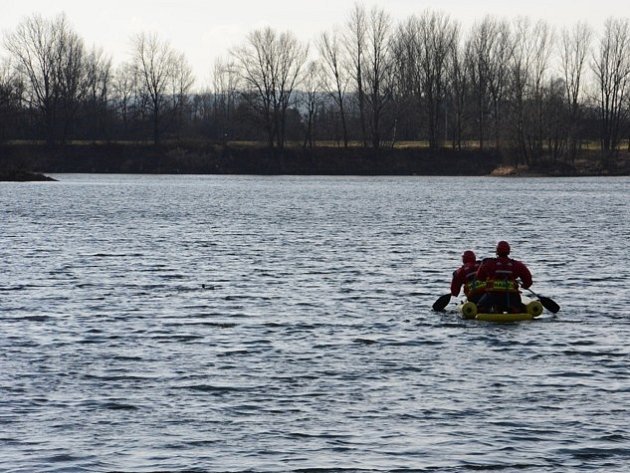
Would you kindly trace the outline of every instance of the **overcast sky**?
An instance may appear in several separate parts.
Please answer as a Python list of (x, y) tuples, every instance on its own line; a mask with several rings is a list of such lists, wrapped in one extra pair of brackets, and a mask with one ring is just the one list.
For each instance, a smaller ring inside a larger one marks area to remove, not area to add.
[[(96, 45), (112, 56), (115, 64), (127, 60), (131, 35), (143, 32), (156, 32), (176, 49), (184, 53), (193, 67), (198, 82), (207, 83), (215, 57), (227, 55), (230, 48), (241, 43), (249, 31), (265, 26), (270, 26), (280, 31), (290, 30), (303, 40), (308, 41), (327, 29), (345, 22), (356, 0), (143, 0), (112, 0), (95, 2), (91, 0), (1, 0), (3, 5), (0, 11), (0, 28), (3, 33), (13, 30), (22, 19), (35, 13), (51, 18), (64, 11), (70, 23), (88, 46)], [(465, 28), (487, 14), (509, 19), (519, 15), (529, 16), (532, 20), (545, 19), (555, 26), (569, 25), (581, 20), (588, 22), (593, 28), (600, 28), (606, 18), (611, 16), (630, 17), (630, 0), (529, 0), (525, 1), (499, 0), (372, 0), (359, 2), (369, 7), (377, 5), (385, 9), (396, 21), (427, 9), (439, 10), (459, 20)]]

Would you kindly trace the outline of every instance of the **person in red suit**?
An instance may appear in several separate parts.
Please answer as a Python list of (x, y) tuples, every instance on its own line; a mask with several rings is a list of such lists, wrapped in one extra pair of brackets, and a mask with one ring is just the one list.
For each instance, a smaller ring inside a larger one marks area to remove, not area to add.
[(497, 243), (496, 251), (497, 257), (485, 259), (481, 264), (476, 274), (477, 280), (485, 282), (485, 293), (478, 302), (478, 312), (521, 312), (526, 309), (522, 303), (519, 288), (519, 280), (521, 288), (528, 289), (532, 284), (532, 276), (526, 265), (521, 262), (508, 257), (511, 250), (509, 243), (504, 240)]
[(479, 299), (484, 293), (484, 288), (485, 284), (478, 280), (476, 276), (480, 263), (477, 259), (475, 253), (470, 250), (466, 250), (462, 256), (462, 266), (454, 272), (451, 284), (451, 295), (457, 297), (463, 285), (464, 289), (464, 293), (469, 301), (477, 303)]

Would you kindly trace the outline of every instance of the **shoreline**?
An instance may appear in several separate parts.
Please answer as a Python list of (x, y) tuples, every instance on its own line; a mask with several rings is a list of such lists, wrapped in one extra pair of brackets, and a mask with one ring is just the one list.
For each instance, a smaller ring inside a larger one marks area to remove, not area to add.
[(585, 152), (572, 164), (561, 161), (543, 161), (532, 167), (505, 164), (508, 159), (493, 150), (463, 150), (443, 149), (435, 151), (420, 147), (371, 149), (326, 147), (271, 149), (253, 145), (219, 145), (211, 143), (176, 143), (157, 146), (142, 143), (76, 144), (51, 148), (41, 144), (0, 144), (0, 181), (39, 181), (54, 180), (45, 174), (70, 173), (218, 174), (275, 175), (305, 175), (410, 176), (414, 175), (433, 176), (549, 177), (624, 176), (630, 175), (630, 154), (621, 156), (612, 171), (603, 168), (596, 152)]
[(30, 171), (22, 169), (18, 170), (0, 170), (0, 182), (53, 182), (58, 181), (53, 178), (42, 173)]

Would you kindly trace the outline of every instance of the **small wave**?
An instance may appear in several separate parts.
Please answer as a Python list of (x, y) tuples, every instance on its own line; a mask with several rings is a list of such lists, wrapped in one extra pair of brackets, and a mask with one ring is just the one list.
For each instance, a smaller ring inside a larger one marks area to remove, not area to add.
[(613, 448), (591, 447), (583, 447), (585, 448), (573, 449), (560, 449), (559, 453), (566, 455), (569, 455), (575, 458), (583, 461), (588, 460), (596, 460), (607, 459), (615, 457), (622, 457), (630, 459), (630, 448)]
[(534, 471), (538, 468), (544, 469), (543, 465), (537, 464), (525, 463), (503, 464), (505, 463), (495, 464), (490, 464), (476, 463), (463, 461), (461, 470), (456, 471), (464, 471), (468, 470), (473, 471), (504, 471), (527, 470), (534, 470)]
[(120, 410), (131, 411), (139, 410), (140, 409), (136, 406), (132, 405), (123, 403), (111, 402), (107, 402), (102, 405), (102, 407), (109, 410), (120, 411)]
[(131, 356), (119, 355), (115, 355), (111, 358), (114, 360), (121, 361), (127, 361), (138, 362), (143, 361), (143, 358), (138, 356)]
[(145, 255), (141, 253), (97, 253), (90, 256), (100, 258), (117, 258), (138, 257), (144, 257)]
[(625, 442), (629, 439), (627, 435), (619, 434), (607, 434), (596, 439), (597, 441), (608, 442)]
[[(21, 321), (42, 322), (46, 322), (52, 319), (52, 317), (45, 315), (25, 315), (27, 316), (22, 316), (6, 318), (3, 320)], [(22, 308), (19, 310), (26, 310), (26, 308)]]
[(562, 353), (568, 356), (573, 356), (596, 357), (607, 357), (614, 358), (618, 357), (621, 358), (625, 358), (628, 356), (627, 353), (607, 352), (591, 351), (581, 350), (566, 350)]
[(21, 285), (8, 286), (0, 287), (0, 292), (7, 292), (20, 291), (25, 290), (31, 288), (37, 287), (39, 286), (27, 285), (23, 285), (19, 284)]
[(152, 381), (160, 378), (155, 377), (135, 375), (104, 375), (90, 374), (86, 374), (82, 376), (85, 379), (92, 379), (102, 381), (122, 381), (120, 382), (129, 381)]
[(246, 349), (237, 349), (235, 350), (230, 350), (220, 353), (219, 353), (215, 356), (220, 357), (228, 357), (236, 355), (241, 355), (248, 354), (250, 351)]
[(251, 391), (255, 389), (254, 387), (230, 386), (223, 386), (204, 384), (197, 384), (195, 385), (178, 386), (173, 388), (179, 390), (186, 390), (202, 392), (207, 393), (217, 393), (219, 394), (235, 392), (247, 392)]

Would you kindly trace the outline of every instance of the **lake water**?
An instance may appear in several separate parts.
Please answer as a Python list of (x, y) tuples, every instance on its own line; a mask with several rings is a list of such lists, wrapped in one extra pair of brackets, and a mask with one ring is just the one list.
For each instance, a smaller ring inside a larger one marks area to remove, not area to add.
[[(124, 472), (531, 471), (591, 471), (626, 472), (630, 467), (630, 178), (536, 179), (391, 177), (292, 177), (59, 175), (57, 183), (0, 183), (0, 472)], [(459, 320), (452, 304), (444, 315), (431, 312), (431, 304), (447, 290), (463, 249), (473, 248), (480, 257), (490, 256), (498, 239), (511, 241), (514, 257), (525, 262), (534, 274), (534, 290), (560, 303), (562, 310), (537, 321), (503, 325)]]

